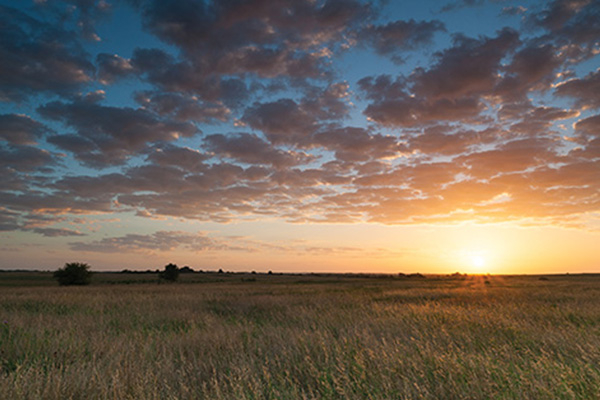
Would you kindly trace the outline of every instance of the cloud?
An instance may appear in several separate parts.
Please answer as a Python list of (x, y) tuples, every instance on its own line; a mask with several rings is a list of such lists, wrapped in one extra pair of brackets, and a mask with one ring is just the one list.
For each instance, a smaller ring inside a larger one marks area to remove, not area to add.
[(71, 103), (52, 102), (38, 108), (38, 112), (46, 118), (62, 122), (76, 130), (77, 135), (69, 134), (56, 135), (48, 138), (49, 142), (62, 149), (72, 152), (77, 160), (86, 165), (99, 168), (111, 165), (123, 164), (129, 157), (146, 148), (148, 144), (163, 141), (167, 142), (176, 140), (180, 137), (191, 137), (199, 132), (195, 125), (189, 122), (182, 122), (160, 117), (150, 111), (142, 109), (124, 108), (104, 106), (83, 101), (75, 101)]
[(575, 128), (577, 132), (583, 133), (587, 135), (594, 136), (600, 136), (600, 115), (596, 115), (580, 120), (575, 124)]
[[(190, 107), (195, 102), (199, 105), (203, 105), (199, 100), (212, 104), (213, 108), (218, 106), (222, 107), (237, 108), (241, 107), (250, 96), (250, 92), (244, 80), (232, 77), (223, 77), (213, 74), (204, 73), (202, 69), (189, 60), (179, 60), (162, 50), (150, 48), (136, 48), (131, 59), (126, 59), (117, 55), (102, 53), (97, 56), (100, 81), (106, 85), (111, 84), (121, 79), (136, 77), (155, 85), (160, 91), (139, 93), (137, 97), (142, 104), (150, 103), (154, 100), (164, 100), (164, 96), (179, 97), (170, 101), (184, 102)], [(200, 99), (193, 99), (196, 95)], [(222, 110), (221, 114), (227, 110)], [(195, 112), (199, 111), (196, 107)]]
[(129, 60), (114, 54), (101, 53), (96, 56), (96, 62), (98, 66), (98, 72), (97, 76), (100, 82), (104, 84), (110, 84), (119, 79), (135, 74), (135, 69)]
[(556, 162), (560, 160), (554, 150), (558, 145), (558, 143), (548, 138), (524, 138), (508, 142), (491, 150), (481, 151), (458, 157), (457, 161), (465, 164), (467, 168), (466, 172), (472, 176), (481, 179), (488, 179), (499, 174), (505, 173), (524, 172), (529, 168)]
[(278, 168), (288, 167), (307, 163), (313, 160), (315, 157), (302, 152), (286, 151), (273, 147), (272, 145), (255, 135), (247, 133), (236, 133), (228, 135), (216, 134), (205, 136), (206, 149), (218, 155), (231, 158), (243, 163), (263, 165), (272, 165)]
[(356, 162), (382, 158), (397, 158), (406, 148), (399, 143), (396, 137), (389, 135), (385, 136), (380, 134), (371, 134), (363, 128), (351, 127), (338, 128), (326, 129), (314, 135), (312, 142), (314, 145), (318, 145), (328, 150), (334, 151), (336, 159), (345, 162)]
[(275, 1), (253, 0), (248, 2), (218, 1), (205, 2), (181, 0), (167, 2), (155, 1), (138, 1), (142, 14), (145, 28), (166, 42), (177, 46), (183, 50), (186, 56), (203, 75), (252, 73), (264, 77), (288, 76), (321, 78), (326, 67), (321, 57), (314, 51), (323, 46), (338, 46), (345, 34), (363, 18), (371, 13), (370, 7), (354, 0), (338, 0), (319, 3), (307, 0), (281, 0)]
[(470, 150), (475, 146), (480, 144), (485, 143), (485, 137), (478, 132), (470, 130), (463, 130), (456, 132), (445, 132), (448, 128), (438, 126), (425, 129), (423, 133), (416, 135), (407, 135), (406, 141), (409, 149), (428, 155), (446, 155), (451, 156), (460, 154)]
[(44, 169), (49, 166), (56, 164), (56, 158), (48, 151), (37, 147), (21, 145), (12, 145), (8, 147), (0, 147), (0, 167), (6, 167), (21, 172), (29, 172)]
[(246, 123), (252, 128), (263, 132), (272, 143), (279, 144), (297, 144), (303, 142), (305, 137), (309, 136), (317, 129), (317, 122), (316, 118), (295, 101), (291, 99), (280, 99), (276, 101), (264, 103), (256, 103), (245, 111), (242, 121)]
[(20, 225), (18, 220), (20, 213), (13, 211), (7, 209), (3, 207), (0, 207), (0, 231), (11, 231), (19, 229)]
[(526, 97), (527, 93), (534, 90), (541, 91), (549, 90), (555, 78), (555, 72), (562, 64), (566, 58), (551, 44), (546, 43), (542, 45), (531, 43), (517, 52), (513, 57), (509, 65), (506, 67), (504, 77), (497, 85), (495, 89), (495, 93), (502, 96), (505, 101), (523, 101)]
[(204, 163), (210, 156), (197, 150), (185, 147), (180, 147), (168, 144), (156, 147), (150, 151), (146, 160), (153, 164), (164, 167), (174, 166), (191, 173), (205, 171), (209, 167)]
[(467, 121), (472, 118), (477, 118), (485, 107), (481, 98), (489, 95), (498, 82), (502, 59), (519, 44), (518, 32), (506, 28), (493, 38), (484, 37), (475, 39), (456, 34), (452, 47), (436, 54), (437, 61), (429, 69), (419, 68), (415, 69), (410, 77), (399, 77), (393, 80), (389, 76), (369, 77), (361, 79), (358, 83), (367, 98), (373, 100), (363, 112), (368, 118), (383, 125), (396, 126), (407, 126), (424, 125), (436, 121)]
[(377, 53), (387, 56), (391, 56), (394, 61), (399, 62), (403, 62), (404, 53), (408, 50), (412, 50), (418, 47), (431, 44), (435, 33), (446, 30), (444, 24), (440, 21), (436, 20), (430, 21), (417, 21), (411, 19), (406, 21), (400, 20), (388, 23), (384, 25), (370, 25), (364, 28), (359, 34), (360, 41), (364, 41), (373, 47)]
[[(392, 16), (378, 16), (375, 3), (341, 0), (162, 1), (130, 0), (133, 11), (139, 13), (145, 30), (164, 42), (143, 41), (118, 48), (141, 46), (121, 55), (108, 52), (110, 43), (84, 45), (93, 51), (96, 69), (79, 41), (84, 36), (93, 41), (97, 26), (108, 11), (92, 0), (65, 0), (33, 9), (49, 11), (35, 18), (10, 8), (2, 7), (0, 49), (0, 97), (11, 104), (0, 118), (0, 230), (25, 230), (47, 236), (77, 235), (79, 231), (54, 227), (70, 215), (124, 212), (150, 218), (172, 217), (217, 222), (273, 218), (293, 222), (375, 222), (405, 224), (428, 222), (523, 220), (529, 218), (574, 221), (597, 208), (599, 142), (597, 109), (600, 105), (600, 70), (587, 73), (589, 64), (578, 64), (595, 51), (598, 2), (556, 0), (527, 11), (523, 21), (535, 27), (506, 28), (484, 37), (447, 33), (441, 21), (398, 20)], [(72, 249), (106, 252), (233, 248), (233, 244), (202, 234), (164, 231), (149, 235), (135, 234), (72, 243)], [(426, 53), (415, 59), (417, 67), (396, 65), (387, 76), (375, 62), (368, 77), (353, 75), (372, 66), (354, 57), (376, 53), (397, 61), (429, 44), (444, 32), (445, 38), (429, 59)], [(118, 106), (110, 101), (128, 102), (122, 91), (131, 90), (135, 106)], [(450, 8), (479, 5), (481, 1), (456, 1)], [(60, 25), (56, 19), (70, 6), (73, 10)], [(107, 169), (90, 172), (80, 166)], [(573, 99), (572, 109), (560, 101)]]
[(34, 94), (56, 94), (65, 96), (73, 94), (83, 86), (92, 81), (95, 69), (83, 48), (74, 36), (52, 24), (38, 20), (18, 10), (0, 5), (0, 101), (21, 101)]
[(32, 231), (38, 234), (48, 237), (56, 237), (77, 236), (84, 236), (86, 235), (78, 231), (65, 228), (34, 228)]
[(146, 109), (150, 110), (159, 115), (163, 116), (167, 116), (175, 120), (183, 122), (190, 121), (210, 123), (226, 121), (229, 118), (230, 110), (222, 104), (204, 102), (195, 97), (174, 93), (155, 92), (155, 93), (144, 92), (136, 94), (136, 101)]
[(460, 35), (454, 35), (453, 46), (437, 54), (437, 62), (429, 69), (417, 68), (413, 73), (412, 79), (414, 83), (413, 88), (415, 95), (436, 99), (442, 98), (455, 99), (465, 96), (477, 96), (483, 93), (488, 93), (495, 85), (498, 79), (498, 71), (501, 66), (500, 61), (519, 44), (519, 33), (513, 30), (506, 28), (498, 32), (497, 36), (492, 38), (484, 37), (475, 39)]
[(233, 246), (229, 246), (222, 240), (208, 237), (203, 233), (191, 233), (179, 231), (159, 231), (149, 235), (135, 234), (129, 234), (118, 237), (104, 238), (99, 240), (87, 242), (74, 242), (70, 243), (71, 250), (76, 251), (109, 253), (126, 252), (154, 253), (156, 251), (164, 252), (176, 250), (180, 248), (197, 252), (223, 250), (244, 250)]
[(50, 131), (45, 125), (25, 115), (15, 114), (0, 114), (0, 139), (8, 142), (14, 145), (28, 145), (35, 144), (36, 140), (42, 137)]
[(311, 136), (326, 125), (342, 119), (348, 114), (348, 108), (349, 87), (346, 81), (329, 85), (323, 89), (312, 89), (299, 101), (287, 98), (262, 103), (256, 102), (245, 110), (241, 121), (254, 129), (262, 132), (271, 143), (279, 145), (311, 146)]
[(560, 83), (556, 86), (555, 93), (557, 96), (573, 98), (577, 106), (587, 108), (600, 108), (600, 68), (595, 71), (591, 72), (582, 78), (574, 78)]
[(541, 11), (531, 15), (530, 20), (532, 23), (549, 31), (554, 39), (560, 42), (568, 42), (585, 45), (596, 46), (597, 39), (600, 35), (600, 22), (597, 17), (600, 11), (600, 6), (597, 1), (591, 0), (555, 0), (547, 3), (546, 7)]
[(63, 21), (72, 20), (79, 29), (81, 36), (85, 39), (91, 41), (100, 41), (101, 39), (95, 30), (95, 26), (98, 21), (108, 16), (112, 9), (111, 5), (106, 1), (88, 0), (54, 0), (50, 1), (44, 0), (36, 0), (35, 5), (42, 13), (54, 15), (57, 20)]

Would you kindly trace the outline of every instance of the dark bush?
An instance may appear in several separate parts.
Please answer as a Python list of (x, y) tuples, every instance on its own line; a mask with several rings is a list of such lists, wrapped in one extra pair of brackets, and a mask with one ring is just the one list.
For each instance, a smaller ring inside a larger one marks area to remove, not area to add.
[(160, 271), (159, 274), (160, 279), (161, 279), (174, 282), (178, 279), (180, 271), (176, 264), (171, 263), (167, 265), (166, 265), (163, 271)]
[(57, 280), (60, 285), (88, 285), (91, 281), (91, 277), (90, 266), (85, 263), (74, 262), (72, 263), (66, 263), (63, 268), (60, 268), (54, 272), (53, 277)]

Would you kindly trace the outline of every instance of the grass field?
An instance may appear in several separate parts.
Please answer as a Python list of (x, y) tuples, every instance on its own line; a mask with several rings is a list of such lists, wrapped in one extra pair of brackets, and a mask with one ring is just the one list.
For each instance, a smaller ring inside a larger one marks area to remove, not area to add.
[(57, 287), (48, 273), (29, 274), (0, 272), (0, 398), (5, 399), (588, 399), (600, 398), (600, 277), (596, 275), (535, 277), (429, 277), (422, 279), (380, 277), (213, 274), (189, 274), (176, 284), (156, 284), (152, 274), (97, 274), (92, 285), (85, 287)]

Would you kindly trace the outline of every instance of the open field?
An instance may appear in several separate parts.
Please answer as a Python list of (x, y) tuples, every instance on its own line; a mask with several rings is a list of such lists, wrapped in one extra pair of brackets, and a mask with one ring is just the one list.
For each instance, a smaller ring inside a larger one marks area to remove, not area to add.
[(534, 277), (441, 277), (415, 278), (225, 274), (183, 274), (181, 283), (157, 285), (152, 274), (97, 274), (93, 285), (85, 287), (57, 287), (47, 273), (29, 274), (0, 272), (0, 398), (5, 399), (342, 399), (600, 399), (600, 277), (595, 275)]

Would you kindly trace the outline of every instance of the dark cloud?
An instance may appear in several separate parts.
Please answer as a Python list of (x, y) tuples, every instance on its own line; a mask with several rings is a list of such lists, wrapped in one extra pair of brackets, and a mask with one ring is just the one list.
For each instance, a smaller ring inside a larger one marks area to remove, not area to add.
[(407, 94), (405, 96), (393, 99), (388, 99), (370, 104), (365, 110), (364, 113), (369, 119), (383, 125), (394, 126), (409, 126), (424, 125), (441, 121), (459, 121), (477, 117), (484, 108), (484, 106), (478, 98), (472, 97), (465, 97), (458, 99), (440, 99), (428, 102), (426, 98), (417, 98)]
[(37, 140), (50, 131), (45, 125), (25, 115), (13, 114), (0, 114), (0, 140), (3, 140), (15, 145), (26, 145), (35, 144)]
[(79, 29), (81, 34), (84, 39), (92, 41), (100, 41), (101, 39), (96, 32), (95, 26), (98, 21), (103, 19), (109, 15), (112, 9), (111, 5), (108, 1), (102, 0), (36, 0), (35, 3), (40, 12), (54, 15), (56, 19), (62, 22), (73, 21)]
[(121, 164), (126, 161), (129, 157), (146, 148), (148, 144), (161, 141), (172, 141), (182, 137), (189, 137), (198, 133), (198, 129), (191, 122), (182, 122), (160, 117), (150, 111), (142, 109), (123, 108), (104, 106), (83, 101), (76, 101), (71, 103), (52, 102), (40, 107), (37, 111), (46, 118), (59, 121), (76, 130), (77, 136), (72, 134), (52, 136), (47, 140), (63, 149), (73, 152), (75, 157), (81, 162), (92, 167), (101, 167), (109, 165)]
[(371, 7), (354, 0), (331, 0), (321, 3), (305, 0), (281, 0), (276, 3), (258, 0), (248, 2), (226, 1), (195, 1), (181, 0), (167, 1), (131, 1), (142, 13), (144, 27), (161, 39), (180, 48), (182, 53), (180, 58), (176, 58), (159, 49), (136, 49), (130, 60), (117, 55), (104, 53), (97, 55), (100, 81), (108, 84), (124, 77), (137, 75), (166, 91), (181, 91), (198, 95), (204, 100), (213, 102), (220, 101), (230, 108), (238, 107), (248, 92), (244, 82), (231, 76), (266, 78), (286, 78), (298, 83), (308, 78), (317, 79), (330, 78), (332, 74), (329, 60), (332, 50), (341, 48), (340, 42), (371, 13)]
[(56, 164), (56, 158), (48, 151), (37, 147), (20, 145), (15, 145), (13, 146), (4, 147), (0, 146), (0, 167), (7, 168), (21, 172), (29, 172), (38, 170), (42, 170), (49, 166)]
[(13, 211), (7, 209), (3, 207), (0, 207), (0, 231), (13, 231), (19, 229), (20, 227), (19, 219), (20, 213)]
[(590, 137), (600, 137), (600, 115), (595, 115), (578, 121), (575, 125), (576, 132), (584, 135)]
[(363, 78), (358, 85), (372, 101), (363, 113), (373, 121), (386, 125), (410, 126), (419, 125), (441, 120), (449, 121), (456, 120), (466, 121), (477, 116), (485, 109), (482, 98), (489, 95), (498, 82), (502, 59), (519, 44), (518, 33), (509, 29), (504, 29), (494, 38), (485, 37), (477, 39), (468, 38), (460, 35), (454, 37), (454, 46), (438, 53), (436, 63), (429, 69), (417, 68), (409, 78), (399, 77), (393, 82), (389, 76)]
[(323, 89), (316, 89), (308, 90), (306, 96), (298, 102), (292, 99), (285, 98), (274, 101), (261, 103), (257, 102), (245, 110), (241, 121), (256, 130), (262, 131), (273, 144), (285, 144), (311, 147), (311, 135), (326, 125), (343, 119), (348, 112), (349, 85), (345, 82), (330, 85)]
[(302, 105), (291, 99), (280, 99), (276, 101), (264, 103), (258, 103), (247, 109), (244, 114), (242, 120), (252, 128), (263, 132), (271, 142), (278, 144), (296, 144), (302, 142), (315, 131), (318, 122), (314, 116), (302, 107)]
[(444, 98), (455, 99), (459, 97), (486, 94), (493, 89), (498, 79), (498, 72), (501, 66), (500, 61), (519, 44), (519, 33), (506, 27), (493, 38), (484, 37), (475, 39), (460, 35), (455, 36), (452, 47), (437, 54), (437, 62), (429, 69), (418, 69), (413, 72), (413, 90), (416, 95), (435, 99)]
[(106, 84), (111, 84), (117, 80), (128, 76), (129, 75), (134, 75), (136, 71), (130, 61), (115, 54), (99, 53), (96, 58), (96, 62), (98, 66), (98, 72), (97, 76), (101, 83)]
[(403, 62), (405, 52), (431, 43), (433, 39), (433, 35), (437, 32), (446, 30), (444, 24), (440, 21), (436, 20), (430, 21), (416, 21), (413, 19), (405, 21), (399, 20), (383, 25), (370, 25), (363, 29), (359, 34), (360, 40), (368, 43), (381, 55), (391, 56), (394, 61), (399, 62)]
[(211, 238), (202, 233), (191, 233), (179, 231), (159, 231), (149, 235), (133, 234), (129, 234), (120, 237), (104, 238), (100, 240), (88, 242), (76, 242), (70, 243), (71, 249), (75, 251), (98, 252), (106, 253), (127, 252), (136, 252), (151, 253), (157, 251), (165, 252), (181, 248), (198, 252), (203, 251), (226, 250), (240, 250), (229, 246), (221, 240)]
[[(230, 108), (237, 108), (243, 105), (250, 96), (250, 90), (242, 79), (230, 77), (221, 77), (206, 73), (199, 67), (188, 60), (178, 60), (171, 55), (160, 49), (148, 49), (136, 48), (131, 59), (125, 59), (117, 55), (101, 53), (97, 57), (99, 71), (98, 75), (101, 82), (105, 84), (110, 84), (120, 79), (131, 77), (138, 77), (156, 86), (160, 91), (152, 94), (156, 96), (163, 94), (169, 96), (189, 94), (185, 98), (189, 104), (193, 101), (192, 97), (197, 96), (203, 101), (211, 103), (213, 108), (219, 106), (223, 108), (222, 104)], [(141, 95), (148, 97), (149, 93), (145, 93)]]
[(558, 121), (573, 118), (579, 116), (579, 111), (554, 107), (535, 107), (530, 103), (509, 103), (502, 106), (498, 114), (500, 118), (506, 122), (515, 121), (507, 129), (513, 134), (525, 136), (547, 136), (558, 133), (553, 125)]
[(542, 11), (532, 14), (531, 21), (535, 24), (548, 30), (552, 35), (554, 40), (593, 46), (597, 46), (597, 41), (600, 36), (600, 4), (594, 0), (555, 0), (547, 3), (547, 6)]
[(182, 122), (191, 121), (208, 123), (227, 120), (231, 111), (222, 104), (214, 103), (207, 103), (200, 100), (196, 97), (183, 95), (178, 93), (168, 93), (156, 92), (152, 93), (145, 92), (136, 94), (136, 101), (146, 109), (150, 110), (161, 116), (166, 116)]
[(302, 152), (286, 151), (276, 148), (270, 144), (255, 135), (247, 133), (237, 133), (228, 135), (218, 134), (209, 135), (205, 138), (206, 148), (210, 151), (220, 156), (231, 158), (243, 163), (263, 165), (272, 165), (278, 168), (288, 167), (307, 163), (315, 159), (315, 157)]
[(148, 161), (156, 165), (164, 167), (176, 167), (188, 172), (200, 172), (205, 170), (209, 167), (204, 163), (209, 157), (209, 156), (199, 151), (190, 148), (180, 147), (172, 145), (165, 145), (154, 148), (147, 157)]
[(396, 137), (392, 136), (386, 136), (379, 134), (372, 134), (362, 128), (350, 127), (327, 129), (314, 135), (312, 143), (328, 150), (334, 151), (336, 159), (345, 162), (353, 162), (366, 161), (374, 159), (389, 158), (397, 158), (405, 148), (398, 141)]
[(158, 1), (137, 1), (142, 11), (144, 26), (158, 37), (181, 48), (189, 59), (205, 74), (235, 74), (248, 72), (264, 77), (273, 77), (283, 75), (293, 77), (322, 77), (326, 66), (321, 56), (314, 52), (324, 46), (339, 46), (346, 33), (371, 13), (370, 7), (355, 0), (330, 0), (323, 2), (315, 2), (308, 0), (282, 0), (276, 1), (254, 0), (249, 2), (227, 1), (196, 1), (179, 0), (170, 2)]
[(55, 25), (38, 20), (20, 11), (0, 5), (0, 101), (21, 101), (33, 94), (48, 93), (53, 93), (61, 95), (69, 95), (74, 93), (84, 85), (93, 81), (94, 67), (90, 62), (86, 53), (73, 35), (67, 31), (62, 30)]
[(503, 97), (504, 101), (522, 101), (531, 90), (544, 91), (550, 89), (552, 84), (556, 77), (555, 71), (563, 64), (564, 58), (557, 49), (551, 44), (546, 44), (540, 45), (534, 44), (530, 44), (517, 52), (512, 59), (510, 64), (506, 67), (504, 77), (496, 86), (495, 93)]
[(456, 132), (446, 132), (438, 127), (427, 128), (423, 133), (416, 135), (410, 135), (406, 138), (409, 150), (418, 151), (423, 154), (430, 155), (458, 155), (468, 151), (474, 146), (485, 143), (485, 139), (483, 135), (476, 131), (468, 130), (463, 130)]
[(572, 98), (576, 100), (576, 106), (587, 108), (600, 108), (600, 68), (595, 71), (591, 72), (583, 78), (575, 78), (561, 83), (556, 87), (555, 94), (559, 96)]
[(76, 236), (84, 236), (86, 235), (78, 231), (65, 228), (34, 228), (32, 231), (35, 233), (40, 234), (47, 237), (55, 237)]

